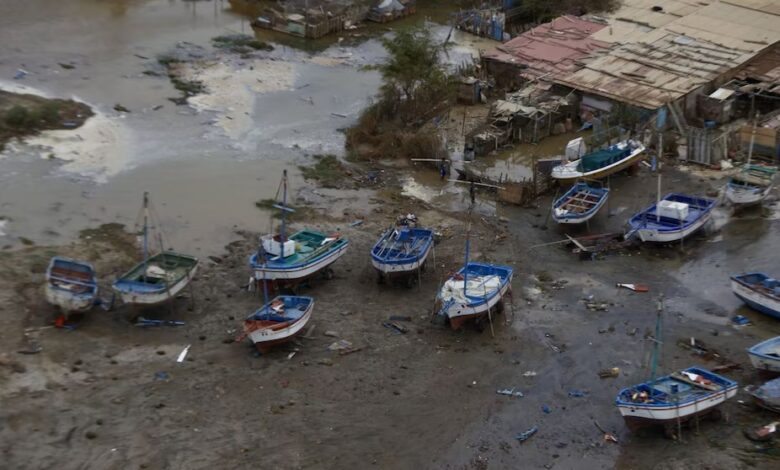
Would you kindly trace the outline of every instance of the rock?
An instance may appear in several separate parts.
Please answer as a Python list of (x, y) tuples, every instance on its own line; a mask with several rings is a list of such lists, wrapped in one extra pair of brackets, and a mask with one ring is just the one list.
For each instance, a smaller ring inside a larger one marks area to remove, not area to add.
[(118, 103), (114, 105), (113, 109), (118, 112), (129, 113), (130, 113), (130, 110)]

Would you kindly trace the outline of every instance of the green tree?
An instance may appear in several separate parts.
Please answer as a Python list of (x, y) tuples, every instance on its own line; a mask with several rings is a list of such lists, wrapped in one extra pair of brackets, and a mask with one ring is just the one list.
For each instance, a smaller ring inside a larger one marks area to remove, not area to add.
[(424, 83), (430, 83), (441, 80), (445, 74), (441, 66), (438, 53), (438, 48), (434, 43), (429, 31), (421, 28), (400, 31), (392, 37), (384, 38), (382, 42), (389, 54), (388, 61), (378, 67), (383, 77), (385, 87), (391, 87), (402, 93), (402, 98), (411, 100), (415, 91)]

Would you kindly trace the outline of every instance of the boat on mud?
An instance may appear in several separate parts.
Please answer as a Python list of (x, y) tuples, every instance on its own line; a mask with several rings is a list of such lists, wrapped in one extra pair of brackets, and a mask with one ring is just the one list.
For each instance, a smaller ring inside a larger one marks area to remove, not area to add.
[(92, 264), (63, 257), (56, 256), (51, 259), (46, 271), (45, 297), (49, 303), (60, 308), (65, 315), (72, 313), (81, 313), (90, 310), (97, 302), (98, 288), (95, 270)]
[(778, 336), (759, 343), (747, 349), (748, 355), (753, 366), (758, 370), (768, 372), (772, 374), (780, 374), (780, 336)]
[(629, 229), (625, 236), (626, 240), (636, 235), (644, 242), (658, 242), (663, 243), (681, 240), (699, 230), (711, 219), (712, 211), (716, 203), (714, 199), (677, 193), (670, 193), (657, 202), (632, 216), (628, 222)]
[(772, 189), (774, 184), (774, 179), (777, 172), (777, 167), (771, 166), (751, 164), (747, 164), (736, 174), (730, 178), (726, 186), (725, 194), (727, 199), (736, 206), (746, 206), (760, 203), (768, 196)]
[(453, 330), (459, 330), (467, 320), (475, 320), (480, 323), (493, 312), (498, 312), (503, 309), (502, 300), (510, 288), (514, 270), (510, 267), (474, 262), (467, 262), (461, 269), (447, 279), (437, 295), (436, 306), (437, 314), (446, 318)]
[(753, 309), (775, 318), (780, 319), (780, 282), (767, 274), (758, 272), (742, 274), (731, 276), (731, 285), (733, 293), (744, 302)]
[(621, 390), (616, 399), (616, 404), (627, 425), (632, 431), (649, 425), (663, 425), (668, 433), (679, 423), (716, 411), (716, 407), (736, 395), (738, 383), (705, 369), (697, 367), (691, 367), (677, 372)]
[(273, 204), (273, 207), (281, 211), (281, 221), (279, 234), (268, 234), (261, 237), (258, 251), (250, 256), (249, 262), (256, 282), (265, 281), (294, 286), (318, 273), (322, 273), (328, 278), (334, 276), (330, 266), (346, 253), (349, 244), (347, 239), (341, 237), (338, 233), (328, 234), (308, 229), (301, 230), (288, 237), (286, 233), (286, 215), (295, 211), (287, 205), (287, 173), (285, 169), (280, 186), (282, 193), (282, 202)]
[(576, 160), (566, 162), (553, 168), (551, 174), (552, 178), (564, 183), (572, 183), (579, 179), (587, 179), (596, 180), (601, 179), (628, 168), (636, 164), (644, 158), (645, 147), (642, 143), (629, 139), (603, 149), (586, 153)]
[(113, 283), (112, 288), (125, 304), (148, 306), (157, 305), (173, 299), (185, 288), (190, 284), (198, 268), (199, 261), (196, 257), (171, 251), (164, 250), (161, 236), (159, 237), (160, 245), (160, 252), (150, 256), (149, 251), (149, 200), (148, 193), (144, 193), (143, 212), (144, 223), (143, 230), (143, 260), (122, 275)]
[(552, 208), (552, 217), (558, 224), (578, 224), (586, 222), (592, 218), (606, 203), (609, 195), (609, 188), (604, 188), (596, 187), (584, 182), (578, 182), (573, 186), (561, 197), (554, 202)]
[(402, 226), (386, 230), (373, 247), (371, 253), (372, 264), (377, 271), (379, 283), (389, 277), (404, 277), (411, 283), (414, 279), (413, 274), (424, 269), (427, 258), (433, 249), (434, 241), (434, 233), (430, 229)]
[(750, 385), (745, 387), (745, 391), (749, 393), (757, 405), (775, 412), (780, 413), (780, 377), (767, 382), (760, 386)]
[(235, 341), (239, 342), (248, 337), (261, 353), (267, 353), (273, 346), (285, 343), (290, 341), (303, 332), (304, 328), (311, 318), (314, 306), (314, 298), (302, 296), (278, 296), (248, 316), (243, 323), (243, 334)]

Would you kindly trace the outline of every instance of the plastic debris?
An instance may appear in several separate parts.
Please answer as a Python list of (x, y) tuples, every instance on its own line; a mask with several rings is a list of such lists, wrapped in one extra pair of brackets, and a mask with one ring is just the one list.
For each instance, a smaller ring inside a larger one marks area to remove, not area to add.
[(541, 409), (545, 414), (549, 414), (552, 412), (551, 408), (547, 405), (542, 405)]
[(342, 339), (333, 343), (328, 346), (328, 350), (333, 351), (347, 350), (352, 348), (352, 343), (346, 340)]
[(532, 371), (528, 370), (530, 371), (525, 371), (522, 375), (525, 377), (533, 377), (537, 375), (537, 373), (536, 371)]
[(383, 322), (382, 325), (387, 328), (393, 330), (398, 334), (404, 334), (408, 332), (408, 328), (404, 326), (394, 322)]
[(18, 80), (22, 79), (30, 73), (25, 70), (21, 69), (17, 69), (17, 70), (13, 78), (13, 79)]
[(167, 380), (171, 377), (170, 376), (167, 372), (161, 371), (157, 372), (156, 372), (154, 377), (156, 381), (157, 380)]
[(649, 287), (645, 285), (641, 284), (625, 283), (619, 283), (615, 285), (619, 288), (625, 288), (631, 290), (635, 292), (649, 292)]
[(609, 433), (605, 433), (604, 436), (604, 441), (607, 442), (618, 443), (618, 440), (613, 434)]
[(187, 345), (181, 352), (178, 356), (176, 362), (181, 363), (185, 360), (186, 357), (191, 346), (192, 345)]
[(185, 321), (171, 320), (163, 320), (147, 319), (143, 317), (139, 317), (134, 325), (139, 327), (158, 326), (180, 326), (185, 325)]
[(772, 439), (777, 430), (780, 425), (780, 421), (776, 421), (757, 428), (744, 430), (744, 433), (747, 438), (754, 441), (767, 441)]
[(620, 374), (620, 368), (616, 367), (612, 367), (614, 368), (603, 369), (598, 372), (599, 377), (602, 378), (614, 378), (619, 376)]
[(527, 430), (516, 435), (516, 439), (520, 441), (521, 442), (523, 442), (527, 440), (539, 431), (537, 426), (533, 426), (533, 427)]
[(743, 326), (750, 325), (751, 323), (750, 319), (742, 315), (737, 315), (733, 317), (732, 316), (731, 322), (738, 326)]
[(517, 397), (522, 397), (525, 395), (520, 391), (515, 391), (515, 388), (510, 388), (512, 389), (507, 389), (497, 390), (496, 393), (502, 395)]
[(350, 222), (350, 227), (354, 227), (362, 225), (364, 221), (362, 220), (356, 220), (351, 223)]
[(584, 397), (588, 395), (588, 391), (576, 390), (578, 389), (573, 389), (568, 391), (568, 396), (571, 397), (579, 398), (580, 397)]

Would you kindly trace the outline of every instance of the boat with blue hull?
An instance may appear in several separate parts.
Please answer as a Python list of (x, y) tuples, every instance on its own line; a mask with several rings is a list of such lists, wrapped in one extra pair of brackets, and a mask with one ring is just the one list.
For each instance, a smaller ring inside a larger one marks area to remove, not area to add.
[(742, 274), (731, 276), (731, 285), (733, 293), (744, 302), (753, 309), (775, 318), (780, 319), (780, 282), (767, 274), (758, 272)]
[(777, 167), (764, 165), (746, 164), (739, 172), (730, 178), (726, 186), (725, 196), (730, 202), (736, 206), (747, 206), (760, 203), (768, 196), (772, 189), (774, 184), (774, 179), (777, 172)]
[(437, 297), (436, 310), (438, 314), (447, 318), (452, 329), (458, 331), (467, 320), (479, 320), (493, 312), (500, 311), (502, 307), (500, 303), (511, 287), (513, 267), (474, 262), (467, 262), (464, 266), (446, 280)]
[(772, 374), (780, 374), (780, 336), (778, 336), (759, 343), (746, 350), (753, 366), (758, 370), (768, 372)]
[(272, 233), (260, 237), (259, 250), (250, 256), (249, 261), (255, 281), (273, 282), (277, 284), (294, 286), (318, 273), (324, 273), (329, 279), (333, 274), (330, 266), (346, 253), (349, 244), (348, 240), (337, 233), (327, 234), (315, 230), (305, 229), (288, 236), (286, 232), (286, 216), (296, 211), (287, 205), (287, 173), (285, 169), (275, 200), (281, 195), (281, 201), (272, 205), (282, 213), (279, 234)]
[(251, 340), (255, 347), (262, 353), (268, 352), (273, 346), (288, 342), (303, 332), (304, 328), (311, 318), (314, 307), (314, 299), (306, 296), (278, 296), (248, 316), (245, 320), (243, 326), (243, 335), (236, 340), (239, 342), (247, 337)]
[(92, 264), (58, 256), (51, 259), (46, 271), (45, 295), (48, 302), (60, 308), (64, 314), (85, 312), (91, 309), (97, 301), (98, 289), (96, 274)]
[(609, 188), (596, 187), (584, 182), (578, 182), (573, 186), (560, 198), (554, 201), (552, 209), (552, 217), (558, 224), (578, 224), (583, 223), (591, 219), (606, 203), (609, 195)]
[(664, 243), (677, 241), (685, 238), (699, 230), (711, 219), (712, 211), (716, 204), (716, 200), (708, 198), (677, 193), (669, 193), (656, 203), (635, 214), (628, 222), (629, 229), (626, 234), (626, 239), (637, 235), (642, 242), (655, 242)]
[(386, 277), (395, 276), (407, 276), (412, 279), (411, 275), (423, 269), (427, 259), (433, 248), (434, 242), (434, 234), (432, 230), (423, 228), (403, 227), (391, 228), (383, 233), (371, 250), (371, 256), (372, 264), (378, 273), (380, 282)]

